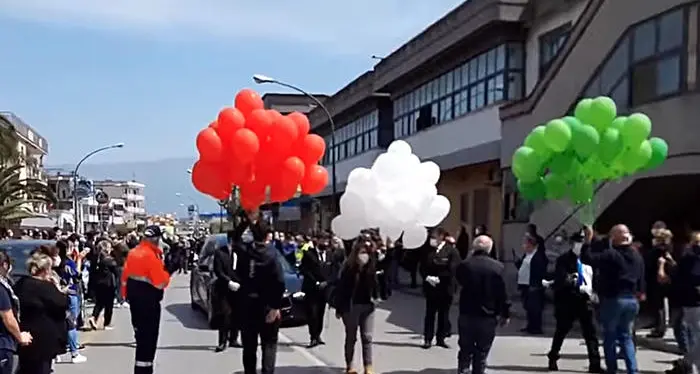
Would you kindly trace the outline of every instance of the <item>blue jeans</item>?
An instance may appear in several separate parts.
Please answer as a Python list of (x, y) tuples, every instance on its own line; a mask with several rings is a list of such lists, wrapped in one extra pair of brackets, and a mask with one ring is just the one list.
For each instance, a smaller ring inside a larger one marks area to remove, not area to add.
[(632, 295), (628, 296), (621, 296), (617, 298), (607, 298), (601, 299), (600, 306), (600, 319), (603, 335), (603, 348), (605, 356), (606, 369), (606, 373), (617, 373), (617, 354), (616, 350), (618, 343), (623, 352), (623, 356), (628, 374), (637, 374), (638, 370), (635, 348), (632, 336), (632, 327), (639, 310), (639, 304), (635, 296)]
[(78, 317), (80, 313), (80, 298), (76, 295), (69, 295), (69, 309), (71, 316), (73, 319), (73, 328), (69, 329), (68, 334), (68, 338), (69, 350), (74, 357), (79, 351), (78, 331), (76, 327)]
[(692, 346), (694, 342), (694, 338), (689, 327), (683, 319), (683, 308), (679, 307), (670, 307), (670, 320), (675, 339), (682, 354), (687, 354), (690, 346)]

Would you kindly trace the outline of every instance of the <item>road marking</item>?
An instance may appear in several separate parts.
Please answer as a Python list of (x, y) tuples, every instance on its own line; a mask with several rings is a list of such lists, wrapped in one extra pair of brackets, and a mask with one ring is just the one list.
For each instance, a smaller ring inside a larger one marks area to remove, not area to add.
[(294, 344), (296, 342), (290, 338), (282, 332), (279, 332), (278, 337), (278, 341), (289, 346), (296, 352), (305, 358), (322, 372), (327, 374), (332, 373), (336, 373), (329, 365), (318, 357), (310, 352), (306, 349)]

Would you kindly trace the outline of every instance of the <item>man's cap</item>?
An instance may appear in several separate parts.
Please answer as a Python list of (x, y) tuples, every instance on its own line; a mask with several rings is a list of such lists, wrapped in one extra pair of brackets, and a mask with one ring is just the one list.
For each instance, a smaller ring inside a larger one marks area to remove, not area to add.
[(146, 227), (144, 231), (144, 237), (150, 238), (161, 237), (163, 233), (162, 232), (159, 226), (155, 225), (151, 225), (151, 226)]

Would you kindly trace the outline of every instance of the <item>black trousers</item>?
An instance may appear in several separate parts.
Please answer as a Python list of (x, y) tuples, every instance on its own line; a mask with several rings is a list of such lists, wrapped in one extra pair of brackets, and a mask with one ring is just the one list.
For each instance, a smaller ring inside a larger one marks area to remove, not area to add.
[(487, 359), (494, 340), (496, 335), (497, 321), (496, 317), (460, 315), (458, 323), (459, 333), (458, 346), (459, 344), (458, 361), (458, 374), (464, 374), (468, 372), (471, 367), (471, 374), (482, 374), (485, 372)]
[(306, 294), (305, 304), (306, 314), (307, 312), (308, 329), (311, 341), (312, 340), (320, 339), (323, 330), (326, 304), (325, 297), (321, 294)]
[(95, 304), (92, 315), (93, 319), (98, 319), (100, 314), (104, 311), (104, 325), (106, 326), (111, 325), (113, 314), (115, 294), (115, 288), (113, 287), (102, 285), (95, 285), (94, 289), (95, 295)]
[(600, 366), (599, 342), (595, 325), (593, 308), (585, 303), (579, 302), (569, 302), (565, 304), (561, 303), (555, 307), (556, 328), (553, 337), (550, 351), (548, 355), (549, 359), (557, 361), (560, 357), (560, 351), (564, 341), (576, 321), (580, 324), (581, 330), (587, 349), (589, 365), (596, 368)]
[[(425, 293), (425, 304), (424, 331), (424, 338), (426, 342), (431, 342), (435, 336), (439, 342), (450, 336), (451, 325), (449, 321), (450, 309), (453, 299), (450, 293), (437, 291), (429, 291)], [(437, 316), (437, 331), (435, 328), (435, 322)]]
[(0, 352), (0, 374), (14, 374), (13, 368), (14, 364), (14, 353), (10, 350), (2, 349)]
[(240, 328), (240, 305), (237, 305), (236, 298), (229, 293), (226, 298), (226, 300), (222, 300), (227, 304), (221, 306), (223, 307), (220, 325), (218, 332), (218, 346), (234, 345), (238, 339)]
[(42, 360), (38, 361), (34, 359), (26, 359), (20, 356), (19, 360), (19, 364), (17, 374), (49, 374), (53, 371), (52, 366), (52, 360)]
[(161, 311), (160, 303), (146, 302), (146, 303), (135, 300), (129, 300), (131, 315), (131, 320), (135, 335), (136, 345), (134, 370), (134, 374), (152, 374), (154, 369), (154, 361), (158, 342)]
[(249, 300), (243, 300), (241, 314), (241, 334), (243, 349), (242, 359), (244, 370), (244, 374), (256, 374), (258, 340), (260, 340), (262, 351), (262, 374), (273, 374), (275, 370), (279, 327), (280, 327), (280, 320), (269, 324), (265, 322), (268, 309), (256, 300)]

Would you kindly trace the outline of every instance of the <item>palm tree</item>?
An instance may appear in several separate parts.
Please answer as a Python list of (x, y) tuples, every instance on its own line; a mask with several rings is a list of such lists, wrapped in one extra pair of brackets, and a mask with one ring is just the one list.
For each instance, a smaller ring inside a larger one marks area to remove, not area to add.
[(14, 125), (4, 116), (0, 113), (0, 165), (16, 164), (20, 159), (20, 155), (17, 146), (19, 140)]
[(55, 204), (57, 200), (53, 191), (49, 188), (47, 184), (40, 180), (31, 178), (22, 178), (20, 171), (24, 165), (18, 164), (0, 169), (0, 225), (5, 225), (18, 222), (22, 219), (36, 217), (42, 215), (33, 211), (32, 204), (39, 203)]

